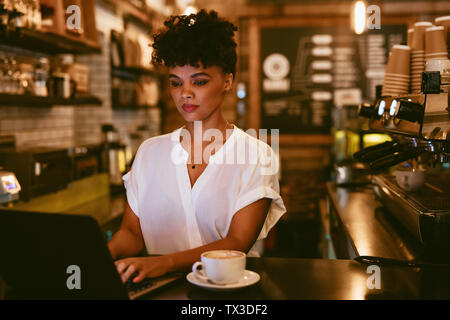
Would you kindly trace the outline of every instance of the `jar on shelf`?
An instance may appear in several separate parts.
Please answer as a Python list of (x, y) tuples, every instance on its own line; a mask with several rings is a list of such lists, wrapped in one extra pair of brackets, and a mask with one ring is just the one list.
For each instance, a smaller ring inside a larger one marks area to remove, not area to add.
[(5, 33), (8, 27), (9, 15), (8, 7), (6, 1), (2, 0), (0, 0), (0, 32)]
[(47, 85), (49, 78), (50, 65), (49, 62), (48, 58), (40, 58), (37, 64), (35, 69), (34, 90), (34, 94), (37, 96), (42, 96), (47, 97), (48, 95), (48, 90)]
[(19, 94), (34, 95), (35, 90), (34, 89), (33, 73), (34, 74), (32, 65), (28, 63), (21, 63), (19, 66), (20, 74), (20, 79), (19, 77), (20, 84)]

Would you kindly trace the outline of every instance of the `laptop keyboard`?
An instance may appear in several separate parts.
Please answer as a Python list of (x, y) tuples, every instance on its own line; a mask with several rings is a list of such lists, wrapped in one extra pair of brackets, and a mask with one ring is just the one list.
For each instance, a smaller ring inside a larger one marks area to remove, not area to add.
[(132, 280), (135, 276), (134, 275), (129, 279), (125, 282), (125, 286), (128, 292), (128, 294), (131, 299), (135, 299), (145, 294), (174, 281), (181, 278), (181, 274), (171, 274), (155, 278), (146, 278), (142, 281), (138, 283), (133, 283)]
[(136, 283), (132, 282), (132, 281), (131, 277), (125, 284), (126, 289), (130, 292), (130, 291), (134, 292), (138, 292), (150, 287), (154, 283), (150, 280), (152, 279), (144, 279), (143, 281)]

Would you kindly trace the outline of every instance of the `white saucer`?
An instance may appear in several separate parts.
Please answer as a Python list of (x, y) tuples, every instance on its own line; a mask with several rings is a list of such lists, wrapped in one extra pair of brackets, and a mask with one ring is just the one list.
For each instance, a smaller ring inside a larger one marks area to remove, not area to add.
[(204, 288), (209, 290), (218, 291), (222, 291), (233, 290), (245, 287), (252, 285), (256, 283), (260, 280), (259, 274), (249, 270), (245, 270), (243, 277), (236, 283), (230, 284), (220, 285), (198, 278), (193, 272), (189, 273), (186, 277), (189, 282), (193, 284)]

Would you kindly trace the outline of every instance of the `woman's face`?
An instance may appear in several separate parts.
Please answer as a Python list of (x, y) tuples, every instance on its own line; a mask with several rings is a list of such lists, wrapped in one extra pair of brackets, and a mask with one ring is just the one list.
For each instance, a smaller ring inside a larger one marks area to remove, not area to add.
[(202, 121), (209, 118), (214, 113), (219, 112), (223, 101), (225, 92), (231, 89), (233, 78), (232, 74), (224, 74), (219, 66), (211, 66), (204, 69), (200, 63), (199, 67), (195, 67), (190, 65), (180, 66), (169, 68), (169, 72), (170, 92), (178, 110), (187, 122), (198, 121)]

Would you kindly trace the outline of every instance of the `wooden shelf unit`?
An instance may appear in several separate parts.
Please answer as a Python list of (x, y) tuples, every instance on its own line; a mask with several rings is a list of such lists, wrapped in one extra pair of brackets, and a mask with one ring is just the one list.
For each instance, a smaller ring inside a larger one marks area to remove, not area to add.
[(83, 41), (83, 42), (64, 36), (50, 32), (44, 32), (33, 30), (24, 29), (18, 34), (10, 34), (4, 37), (0, 38), (0, 44), (7, 45), (48, 54), (58, 54), (67, 53), (78, 54), (101, 53), (101, 47), (96, 43), (88, 41)]
[[(45, 6), (52, 9), (53, 15), (47, 19), (53, 23), (51, 25), (42, 27), (44, 33), (48, 33), (60, 36), (67, 39), (67, 41), (78, 42), (82, 46), (89, 47), (97, 50), (101, 49), (98, 43), (98, 35), (96, 26), (95, 11), (95, 0), (40, 0), (41, 6)], [(66, 10), (70, 5), (74, 5), (80, 7), (80, 29), (72, 31), (68, 27), (67, 21), (73, 13), (67, 13)], [(73, 52), (76, 53), (93, 53), (89, 51), (87, 52)]]
[(88, 105), (93, 106), (91, 105), (102, 106), (102, 100), (94, 96), (88, 95), (78, 95), (73, 98), (46, 97), (27, 95), (5, 94), (0, 94), (0, 106), (13, 106), (36, 107), (47, 107), (55, 105), (78, 105), (76, 106)]

